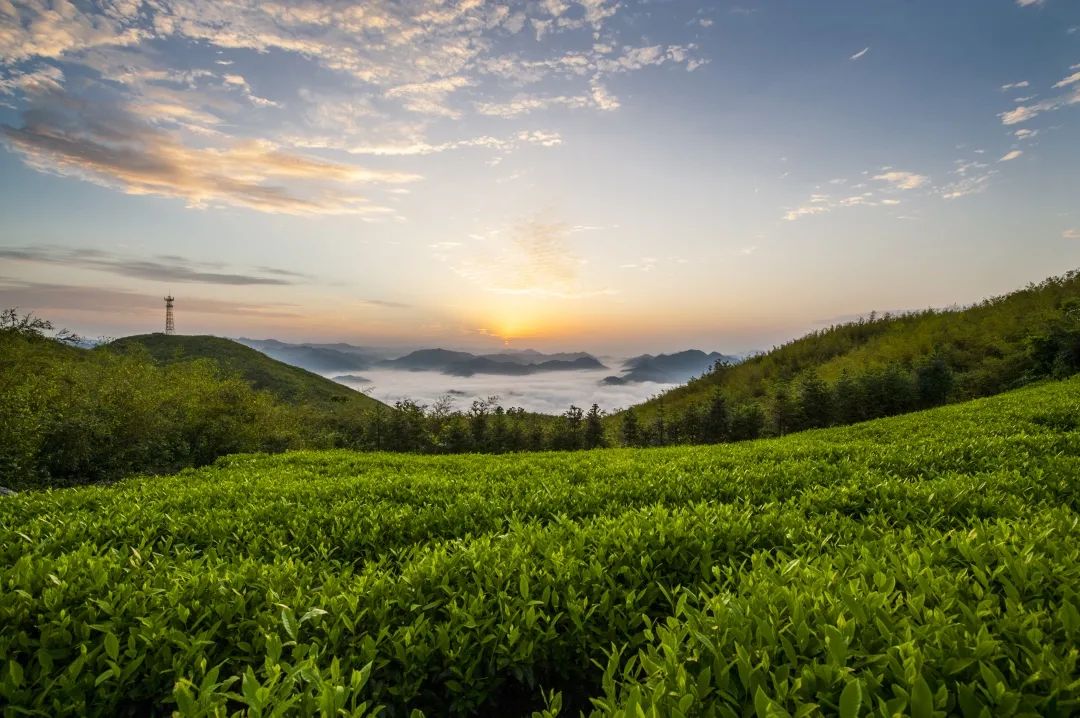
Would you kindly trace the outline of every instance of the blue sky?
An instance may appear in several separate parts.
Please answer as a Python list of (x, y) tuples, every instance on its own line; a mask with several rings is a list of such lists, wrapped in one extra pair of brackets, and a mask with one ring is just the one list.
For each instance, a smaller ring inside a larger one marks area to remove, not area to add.
[(100, 3), (0, 0), (0, 303), (36, 312), (94, 337), (158, 329), (163, 292), (176, 294), (180, 332), (380, 343), (660, 351), (694, 346), (731, 352), (760, 348), (853, 314), (972, 302), (1080, 266), (1080, 4), (1070, 0), (691, 2), (680, 0), (415, 0), (356, 4), (115, 0)]

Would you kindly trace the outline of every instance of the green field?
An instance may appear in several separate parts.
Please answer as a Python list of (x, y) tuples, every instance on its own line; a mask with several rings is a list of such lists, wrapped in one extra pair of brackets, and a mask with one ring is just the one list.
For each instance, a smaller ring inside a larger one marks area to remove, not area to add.
[(0, 499), (0, 703), (5, 715), (310, 715), (529, 715), (533, 712), (635, 716), (1076, 715), (1080, 710), (1080, 384), (1079, 378), (901, 417), (736, 445), (546, 454), (435, 457), (327, 452), (235, 456), (167, 478), (132, 479), (113, 485), (31, 493)]

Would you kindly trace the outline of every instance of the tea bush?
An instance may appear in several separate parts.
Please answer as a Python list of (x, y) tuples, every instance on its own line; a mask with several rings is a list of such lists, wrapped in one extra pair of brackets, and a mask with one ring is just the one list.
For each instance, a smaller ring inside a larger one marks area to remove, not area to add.
[(46, 491), (0, 499), (0, 695), (4, 715), (599, 715), (642, 716), (1073, 715), (1080, 712), (1080, 430), (1080, 380), (1073, 379), (922, 413), (746, 444), (550, 454), (433, 457), (336, 451), (230, 456), (202, 469), (102, 486)]

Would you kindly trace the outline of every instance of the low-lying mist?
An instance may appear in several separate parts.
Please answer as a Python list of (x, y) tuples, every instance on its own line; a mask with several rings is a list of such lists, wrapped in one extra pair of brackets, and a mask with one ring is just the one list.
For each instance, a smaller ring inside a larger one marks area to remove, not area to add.
[(616, 372), (611, 369), (554, 372), (522, 376), (476, 375), (469, 377), (448, 376), (438, 372), (419, 372), (374, 368), (358, 372), (371, 383), (341, 382), (389, 404), (405, 398), (429, 405), (444, 395), (451, 395), (458, 409), (467, 409), (473, 400), (497, 395), (505, 408), (520, 407), (530, 411), (554, 414), (562, 413), (572, 404), (586, 409), (594, 403), (608, 411), (639, 403), (675, 385), (650, 382), (612, 386), (600, 384), (602, 380)]

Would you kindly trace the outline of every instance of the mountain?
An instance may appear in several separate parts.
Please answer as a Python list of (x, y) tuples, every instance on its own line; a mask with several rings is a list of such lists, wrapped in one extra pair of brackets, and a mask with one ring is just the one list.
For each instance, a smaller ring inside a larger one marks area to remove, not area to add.
[(234, 372), (246, 379), (255, 389), (267, 391), (280, 400), (292, 404), (325, 404), (331, 402), (352, 402), (363, 408), (374, 408), (382, 403), (348, 387), (296, 366), (280, 361), (241, 343), (219, 337), (152, 334), (123, 337), (93, 351), (128, 351), (137, 348), (145, 349), (159, 364), (201, 358), (211, 359), (227, 371)]
[(325, 373), (358, 371), (370, 368), (378, 359), (365, 352), (363, 348), (352, 347), (348, 345), (327, 345), (291, 344), (272, 339), (260, 340), (241, 338), (237, 342), (259, 351), (276, 360), (314, 372)]
[(371, 383), (371, 380), (360, 375), (350, 374), (346, 374), (344, 375), (339, 375), (332, 377), (333, 381), (341, 383)]
[(546, 361), (560, 361), (569, 362), (584, 358), (589, 359), (593, 358), (590, 354), (582, 352), (544, 353), (530, 349), (523, 350), (508, 350), (498, 353), (480, 355), (481, 357), (504, 363), (509, 362), (527, 365), (533, 365), (542, 363)]
[[(995, 394), (1037, 378), (1067, 373), (1071, 366), (1080, 365), (1080, 272), (1074, 271), (1002, 296), (990, 298), (966, 307), (869, 316), (816, 331), (716, 372), (711, 372), (633, 408), (641, 421), (652, 421), (661, 406), (668, 417), (705, 404), (719, 391), (733, 404), (756, 405), (779, 416), (778, 406), (800, 397), (804, 382), (819, 379), (836, 403), (894, 405), (902, 394), (916, 394), (929, 388), (919, 386), (921, 369), (924, 381), (938, 373), (948, 379), (940, 401), (954, 401)], [(637, 357), (634, 368), (649, 364), (646, 357)], [(926, 397), (904, 400), (916, 405)]]
[(442, 349), (426, 349), (412, 352), (396, 359), (382, 361), (377, 366), (414, 371), (438, 371), (448, 375), (465, 377), (480, 374), (487, 374), (519, 376), (547, 372), (598, 369), (606, 368), (596, 358), (584, 353), (545, 354), (531, 350), (482, 355)]
[(739, 358), (714, 352), (708, 353), (698, 350), (687, 350), (671, 354), (651, 355), (647, 354), (631, 358), (624, 362), (622, 375), (604, 378), (603, 383), (611, 385), (645, 382), (670, 383), (683, 383), (695, 376), (699, 376), (711, 369), (717, 361), (736, 363)]
[(379, 365), (386, 368), (403, 369), (411, 371), (441, 371), (449, 366), (473, 360), (477, 357), (471, 353), (439, 349), (425, 349), (414, 351), (399, 358), (381, 361)]
[(443, 369), (444, 374), (456, 376), (471, 376), (477, 374), (513, 375), (517, 376), (548, 372), (563, 371), (593, 370), (606, 368), (603, 364), (593, 357), (585, 355), (571, 360), (548, 360), (533, 364), (523, 364), (510, 361), (495, 360), (489, 357), (476, 357), (470, 360), (450, 365)]

